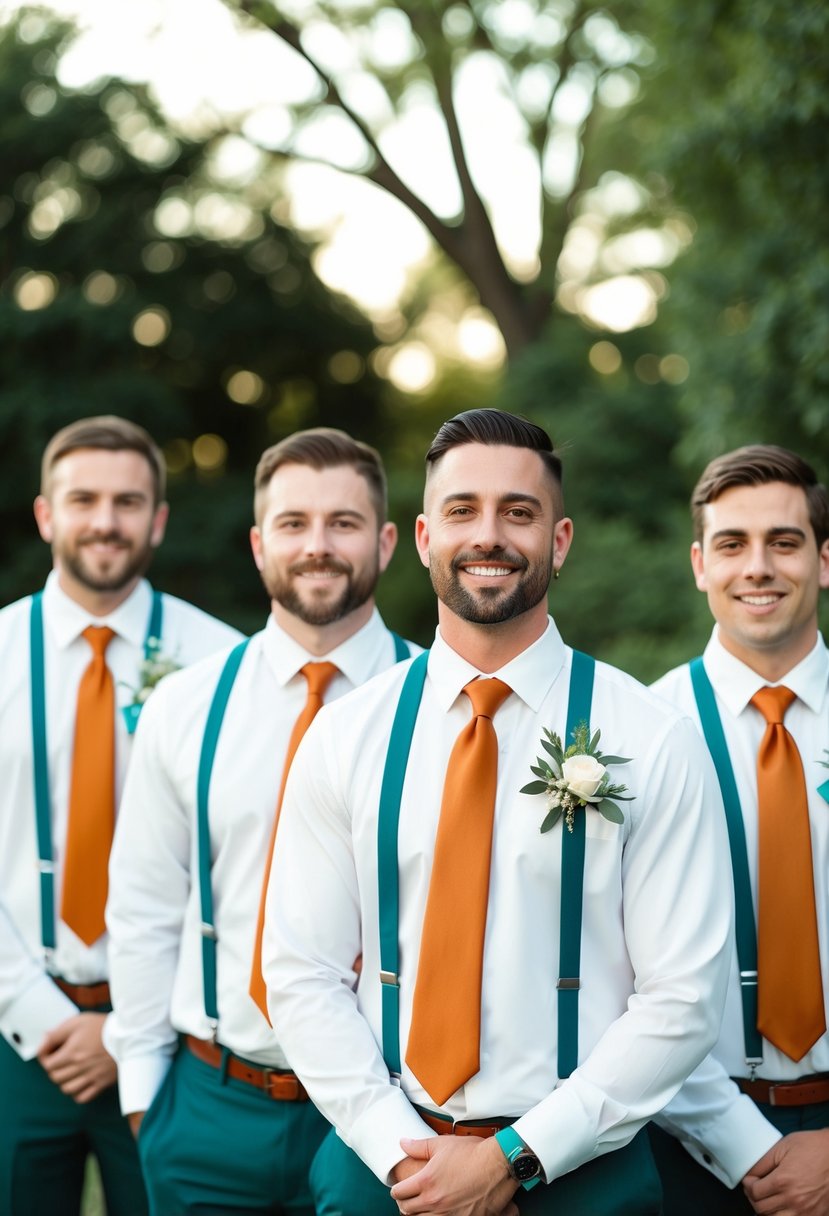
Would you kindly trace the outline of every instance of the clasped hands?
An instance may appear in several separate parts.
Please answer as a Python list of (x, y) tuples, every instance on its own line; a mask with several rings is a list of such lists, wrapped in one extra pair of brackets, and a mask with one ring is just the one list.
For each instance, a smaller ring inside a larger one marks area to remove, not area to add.
[(400, 1144), (407, 1157), (394, 1168), (391, 1196), (397, 1203), (401, 1216), (518, 1216), (518, 1208), (512, 1199), (519, 1185), (509, 1175), (504, 1154), (495, 1140), (470, 1137), (440, 1136), (424, 1139), (402, 1139)]

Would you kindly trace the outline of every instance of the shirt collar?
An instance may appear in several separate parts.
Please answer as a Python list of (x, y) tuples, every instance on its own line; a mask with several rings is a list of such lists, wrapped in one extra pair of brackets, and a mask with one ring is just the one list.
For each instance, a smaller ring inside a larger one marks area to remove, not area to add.
[(428, 661), (428, 670), (438, 703), (444, 711), (448, 711), (457, 699), (465, 685), (477, 676), (487, 678), (494, 676), (508, 684), (533, 712), (538, 712), (548, 692), (564, 664), (566, 649), (555, 623), (549, 616), (547, 628), (539, 639), (496, 672), (482, 673), (445, 642), (438, 628)]
[(65, 592), (60, 585), (57, 571), (52, 570), (47, 578), (43, 594), (44, 618), (58, 647), (63, 650), (73, 643), (89, 625), (106, 626), (112, 629), (117, 635), (136, 647), (142, 647), (145, 643), (151, 607), (152, 595), (149, 583), (142, 579), (128, 597), (112, 613), (101, 617), (93, 616)]
[[(757, 692), (770, 683), (722, 646), (716, 625), (704, 653), (706, 670), (717, 693), (733, 715), (737, 716), (743, 711)], [(815, 713), (820, 713), (827, 695), (829, 680), (829, 653), (819, 634), (813, 648), (801, 661), (776, 683), (786, 686)]]
[(353, 686), (357, 687), (382, 668), (383, 647), (388, 631), (376, 607), (368, 622), (349, 638), (324, 655), (313, 655), (278, 625), (272, 614), (269, 617), (263, 635), (263, 653), (280, 686), (286, 686), (307, 662), (331, 661)]

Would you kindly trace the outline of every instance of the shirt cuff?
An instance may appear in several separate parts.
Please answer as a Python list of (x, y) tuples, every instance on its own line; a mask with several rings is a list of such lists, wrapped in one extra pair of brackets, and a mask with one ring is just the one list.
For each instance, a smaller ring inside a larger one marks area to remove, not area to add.
[(29, 1060), (35, 1057), (47, 1033), (80, 1012), (78, 1007), (55, 985), (45, 971), (9, 1005), (0, 1019), (0, 1033), (23, 1060)]
[(736, 1187), (751, 1168), (782, 1136), (747, 1095), (742, 1094), (717, 1118), (699, 1127), (699, 1136), (691, 1136), (676, 1129), (668, 1119), (658, 1118), (658, 1122), (679, 1139), (683, 1146), (695, 1160), (730, 1188)]
[(347, 1143), (385, 1185), (392, 1186), (391, 1172), (398, 1163), (405, 1159), (406, 1155), (400, 1146), (400, 1140), (405, 1137), (416, 1139), (430, 1138), (437, 1135), (420, 1117), (415, 1109), (398, 1086), (389, 1086), (388, 1090), (367, 1109), (351, 1126)]
[(121, 1111), (125, 1115), (137, 1112), (146, 1112), (157, 1094), (169, 1070), (172, 1060), (169, 1055), (154, 1054), (134, 1057), (118, 1062), (118, 1082)]

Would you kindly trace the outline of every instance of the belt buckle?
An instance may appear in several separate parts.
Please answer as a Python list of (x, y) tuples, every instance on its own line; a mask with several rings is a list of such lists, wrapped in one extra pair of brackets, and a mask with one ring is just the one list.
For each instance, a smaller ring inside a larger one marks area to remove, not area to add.
[[(269, 1067), (263, 1067), (262, 1072), (264, 1090), (271, 1099), (285, 1101), (296, 1101), (299, 1097), (299, 1082), (294, 1074)], [(285, 1091), (293, 1086), (293, 1091), (290, 1095)]]

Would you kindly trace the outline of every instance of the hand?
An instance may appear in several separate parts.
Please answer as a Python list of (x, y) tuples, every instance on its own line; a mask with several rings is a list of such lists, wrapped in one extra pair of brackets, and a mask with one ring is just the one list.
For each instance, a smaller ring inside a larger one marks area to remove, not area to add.
[(102, 1030), (106, 1015), (97, 1013), (80, 1013), (71, 1017), (48, 1033), (41, 1044), (37, 1058), (50, 1078), (63, 1092), (81, 1104), (87, 1103), (115, 1083), (117, 1076), (116, 1063), (102, 1045)]
[(829, 1130), (795, 1132), (778, 1141), (752, 1168), (743, 1180), (743, 1188), (755, 1211), (764, 1216), (829, 1216)]
[[(403, 1139), (400, 1146), (408, 1157), (395, 1168), (395, 1176), (404, 1171), (408, 1176), (391, 1187), (391, 1196), (397, 1202), (401, 1216), (419, 1216), (424, 1213), (433, 1216), (518, 1216), (518, 1210), (512, 1199), (518, 1185), (509, 1175), (505, 1157), (496, 1141), (471, 1137), (444, 1136), (419, 1140)], [(412, 1174), (410, 1163), (417, 1163), (421, 1168)]]
[(144, 1111), (136, 1111), (128, 1113), (126, 1117), (131, 1132), (134, 1138), (137, 1139), (145, 1113)]

